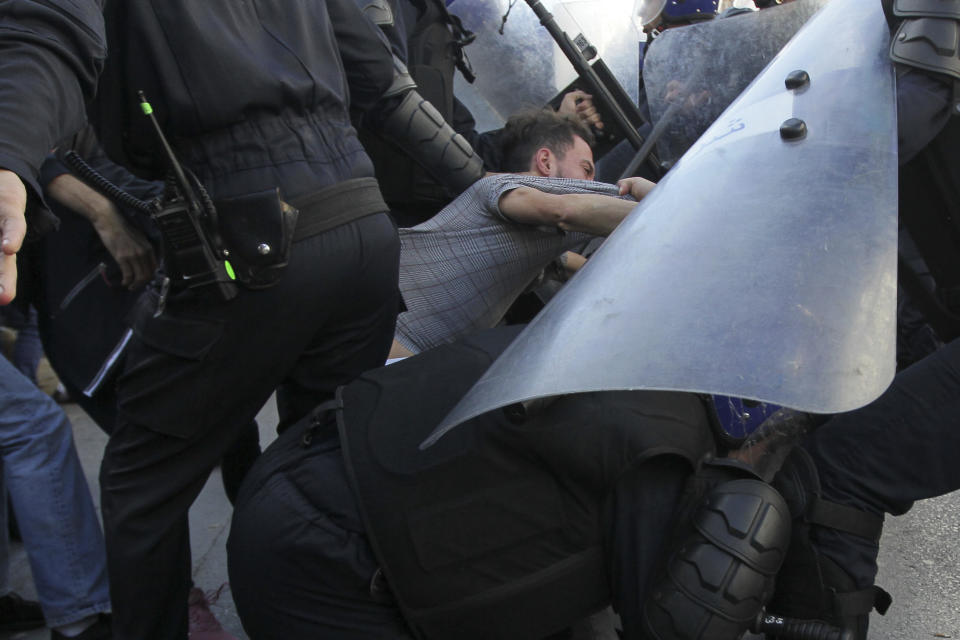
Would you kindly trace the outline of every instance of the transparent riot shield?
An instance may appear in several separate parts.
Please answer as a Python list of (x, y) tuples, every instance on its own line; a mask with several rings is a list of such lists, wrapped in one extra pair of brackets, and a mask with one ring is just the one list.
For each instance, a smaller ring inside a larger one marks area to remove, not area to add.
[(692, 147), (586, 265), (497, 360), (430, 437), (425, 446), (462, 421), (495, 408), (552, 395), (600, 390), (657, 389), (730, 395), (816, 413), (844, 412), (871, 402), (889, 385), (895, 370), (894, 348), (897, 246), (897, 160), (893, 70), (887, 56), (889, 33), (880, 3), (873, 0), (837, 0), (821, 9)]
[(674, 164), (763, 69), (826, 0), (797, 0), (786, 4), (759, 11), (667, 30), (647, 45), (644, 61), (644, 84), (652, 119), (658, 130), (657, 148), (659, 159), (668, 166)]
[[(476, 81), (469, 85), (458, 73), (455, 80), (455, 96), (473, 112), (479, 132), (499, 128), (510, 115), (524, 108), (543, 106), (576, 78), (575, 71), (531, 9), (521, 0), (510, 11), (506, 23), (502, 19), (508, 8), (509, 0), (453, 0), (449, 5), (450, 12), (460, 17), (465, 27), (477, 35), (476, 40), (465, 50), (477, 75)], [(544, 5), (552, 12), (558, 23), (572, 38), (584, 35), (635, 103), (638, 95), (638, 43), (640, 36), (631, 18), (633, 0), (544, 0)]]

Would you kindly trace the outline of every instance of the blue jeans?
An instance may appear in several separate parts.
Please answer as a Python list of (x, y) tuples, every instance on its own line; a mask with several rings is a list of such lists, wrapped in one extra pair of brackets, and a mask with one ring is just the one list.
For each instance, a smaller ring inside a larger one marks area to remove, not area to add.
[(43, 355), (43, 351), (38, 328), (37, 310), (31, 306), (28, 311), (22, 312), (15, 307), (5, 308), (1, 324), (17, 330), (18, 334), (11, 359), (16, 368), (35, 384), (37, 383), (37, 372), (40, 361)]
[[(8, 494), (15, 510), (40, 601), (48, 626), (55, 627), (79, 620), (96, 613), (110, 610), (103, 536), (74, 444), (71, 425), (61, 408), (21, 374), (5, 358), (0, 358), (0, 464), (3, 472), (0, 476), (0, 496)], [(0, 512), (0, 591), (7, 592), (9, 545), (6, 512), (4, 507)]]

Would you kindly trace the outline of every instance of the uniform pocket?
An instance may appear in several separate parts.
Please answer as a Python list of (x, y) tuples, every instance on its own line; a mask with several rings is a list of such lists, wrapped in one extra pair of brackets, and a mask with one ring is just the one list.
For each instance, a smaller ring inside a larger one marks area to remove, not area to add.
[(209, 419), (210, 411), (224, 400), (209, 391), (217, 374), (209, 360), (210, 352), (223, 336), (224, 324), (219, 320), (178, 315), (170, 309), (154, 318), (157, 301), (156, 293), (148, 292), (138, 300), (132, 319), (133, 338), (129, 346), (124, 370), (118, 381), (118, 403), (123, 416), (136, 424), (164, 434), (186, 438), (195, 434)]

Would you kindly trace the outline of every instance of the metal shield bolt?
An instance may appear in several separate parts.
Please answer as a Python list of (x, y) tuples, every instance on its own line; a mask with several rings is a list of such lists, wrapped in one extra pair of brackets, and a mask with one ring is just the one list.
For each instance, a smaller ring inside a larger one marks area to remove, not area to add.
[(269, 244), (262, 243), (257, 246), (258, 252), (262, 255), (268, 255), (272, 250)]
[(795, 70), (788, 74), (785, 80), (785, 85), (788, 90), (794, 90), (799, 89), (809, 84), (810, 80), (809, 74), (804, 70)]
[(785, 140), (798, 140), (804, 138), (807, 133), (807, 127), (804, 121), (798, 118), (791, 118), (781, 123), (780, 130), (781, 138)]

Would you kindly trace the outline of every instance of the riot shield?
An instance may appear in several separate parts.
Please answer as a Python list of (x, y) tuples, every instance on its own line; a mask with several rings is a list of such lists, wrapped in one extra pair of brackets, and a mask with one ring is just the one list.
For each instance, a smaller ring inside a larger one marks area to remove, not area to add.
[[(455, 96), (473, 112), (479, 132), (499, 128), (510, 115), (526, 107), (541, 107), (578, 77), (573, 68), (528, 6), (519, 1), (510, 11), (507, 20), (503, 21), (509, 2), (495, 0), (454, 0), (448, 4), (450, 12), (459, 16), (466, 27), (478, 36), (466, 51), (478, 78), (473, 84), (466, 83), (458, 74), (455, 79)], [(554, 15), (559, 25), (573, 38), (583, 34), (596, 49), (617, 80), (635, 103), (638, 95), (638, 42), (640, 35), (631, 18), (632, 0), (576, 0), (570, 1), (544, 0), (544, 4)]]
[(887, 57), (889, 33), (880, 3), (873, 0), (841, 0), (823, 7), (693, 146), (584, 267), (499, 358), (430, 437), (424, 447), (461, 421), (499, 407), (545, 396), (598, 390), (653, 389), (711, 393), (740, 397), (816, 413), (845, 412), (870, 402), (886, 388), (895, 373), (896, 223), (897, 155), (893, 68)]
[(796, 0), (786, 4), (759, 11), (667, 30), (647, 45), (644, 61), (644, 85), (653, 123), (661, 133), (656, 143), (660, 160), (668, 166), (674, 164), (763, 69), (826, 0)]

